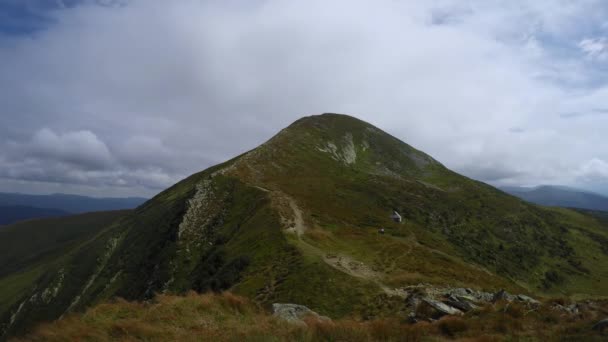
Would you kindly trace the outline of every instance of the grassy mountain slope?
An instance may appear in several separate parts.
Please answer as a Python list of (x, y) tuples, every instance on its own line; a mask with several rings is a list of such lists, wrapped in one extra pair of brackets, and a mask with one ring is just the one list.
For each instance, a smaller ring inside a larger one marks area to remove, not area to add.
[(28, 267), (55, 255), (61, 255), (74, 243), (92, 236), (101, 228), (106, 226), (120, 216), (125, 215), (130, 211), (109, 211), (75, 215), (69, 217), (31, 220), (7, 226), (0, 231), (0, 278), (11, 273)]
[[(5, 329), (9, 322), (13, 321), (12, 328), (19, 332), (30, 323), (45, 319), (56, 318), (58, 310), (54, 311), (49, 315), (25, 315), (18, 321), (12, 316), (23, 302), (22, 311), (30, 299), (34, 302), (32, 295), (36, 292), (43, 304), (50, 303), (51, 298), (55, 295), (54, 284), (81, 286), (83, 283), (67, 284), (74, 280), (72, 274), (67, 274), (66, 269), (61, 266), (73, 250), (82, 244), (95, 238), (97, 233), (122, 216), (128, 214), (128, 211), (114, 211), (112, 212), (98, 212), (65, 217), (24, 221), (4, 227), (0, 232), (0, 290), (0, 316), (4, 325), (0, 327)], [(86, 267), (95, 267), (95, 258), (89, 264), (80, 259), (82, 269), (86, 272)], [(46, 286), (45, 291), (40, 291), (40, 286)]]
[[(23, 289), (3, 317), (5, 334), (22, 331), (33, 321), (52, 318), (116, 296), (132, 300), (150, 299), (158, 292), (183, 293), (192, 289), (199, 291), (230, 289), (266, 306), (276, 301), (303, 304), (322, 314), (337, 317), (373, 318), (396, 314), (403, 310), (402, 286), (421, 283), (469, 287), (493, 290), (503, 288), (516, 292), (586, 296), (608, 296), (608, 231), (604, 223), (590, 216), (564, 209), (548, 209), (531, 205), (484, 184), (454, 173), (432, 158), (367, 123), (345, 115), (327, 114), (300, 119), (256, 149), (192, 176), (164, 191), (129, 214), (107, 226), (94, 237), (79, 244), (52, 264), (55, 270), (37, 278), (33, 287)], [(394, 209), (403, 215), (403, 223), (393, 222), (390, 217)], [(378, 228), (385, 228), (385, 234), (378, 234)]]

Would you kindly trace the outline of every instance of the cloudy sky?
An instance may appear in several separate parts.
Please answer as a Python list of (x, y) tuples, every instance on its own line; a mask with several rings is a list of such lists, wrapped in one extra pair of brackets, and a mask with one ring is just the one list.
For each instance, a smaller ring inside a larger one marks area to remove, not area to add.
[(0, 190), (30, 193), (66, 192), (102, 196), (152, 195), (182, 178), (254, 147), (301, 116), (327, 112), (349, 113), (372, 123), (429, 154), (457, 172), (497, 185), (562, 184), (608, 193), (608, 36), (608, 3), (602, 0), (467, 1), (459, 0), (381, 1), (149, 0), (0, 0)]

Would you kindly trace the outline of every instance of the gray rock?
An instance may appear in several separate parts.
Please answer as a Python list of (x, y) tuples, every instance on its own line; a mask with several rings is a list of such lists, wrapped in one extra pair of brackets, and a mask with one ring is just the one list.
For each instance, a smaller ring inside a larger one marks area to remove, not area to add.
[(452, 288), (451, 290), (450, 288), (446, 295), (451, 296), (449, 295), (458, 296), (464, 296), (472, 294), (474, 292), (470, 289), (458, 288)]
[(569, 314), (578, 314), (579, 312), (578, 304), (565, 305), (561, 305), (556, 303), (554, 304), (553, 304), (551, 308), (555, 310), (557, 310), (565, 312)]
[(604, 319), (596, 323), (592, 328), (594, 330), (599, 330), (602, 334), (604, 330), (608, 328), (608, 318), (606, 319)]
[(496, 302), (500, 300), (513, 301), (515, 296), (511, 295), (503, 289), (501, 289), (493, 295), (492, 300), (492, 302)]
[(479, 301), (488, 303), (491, 302), (492, 302), (494, 296), (492, 293), (484, 292), (478, 292), (476, 296), (479, 300)]
[(477, 304), (481, 302), (486, 302), (486, 301), (478, 299), (477, 297), (469, 296), (470, 295), (462, 296), (457, 296), (459, 295), (455, 296), (456, 299), (461, 302), (467, 302), (473, 304)]
[(462, 311), (458, 309), (439, 301), (434, 300), (429, 298), (422, 298), (423, 301), (439, 312), (446, 315), (462, 315), (463, 313)]
[(567, 306), (566, 305), (566, 309), (569, 313), (574, 314), (578, 314), (579, 312), (578, 305), (576, 304), (572, 304)]
[(414, 295), (410, 295), (406, 300), (406, 302), (407, 306), (413, 309), (414, 309), (419, 305), (420, 299), (417, 295), (413, 294)]
[(540, 304), (540, 302), (539, 301), (535, 299), (525, 295), (520, 294), (516, 296), (516, 298), (517, 300), (523, 302), (536, 305)]
[(458, 309), (462, 311), (467, 312), (469, 311), (477, 308), (477, 306), (472, 303), (468, 300), (462, 300), (463, 296), (458, 296), (450, 295), (445, 301), (444, 299), (444, 303), (450, 306)]
[(299, 324), (305, 324), (302, 318), (309, 317), (313, 317), (320, 321), (331, 321), (331, 319), (325, 316), (322, 316), (311, 310), (305, 306), (296, 304), (291, 304), (273, 303), (273, 315), (280, 318), (292, 323)]

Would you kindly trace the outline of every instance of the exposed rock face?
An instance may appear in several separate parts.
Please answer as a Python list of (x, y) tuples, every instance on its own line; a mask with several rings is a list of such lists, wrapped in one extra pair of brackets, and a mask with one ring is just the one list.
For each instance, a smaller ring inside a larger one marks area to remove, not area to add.
[[(357, 159), (357, 149), (354, 142), (352, 133), (347, 133), (341, 140), (340, 144), (336, 144), (330, 141), (326, 142), (324, 146), (316, 148), (322, 152), (329, 153), (334, 160), (339, 161), (347, 165), (354, 164)], [(360, 147), (364, 150), (367, 149), (367, 143), (366, 143)]]
[(331, 319), (325, 316), (322, 316), (311, 310), (305, 306), (296, 304), (291, 304), (273, 303), (273, 312), (274, 316), (278, 317), (287, 321), (291, 323), (300, 324), (307, 324), (302, 320), (306, 317), (310, 317), (316, 319), (320, 321), (331, 321)]

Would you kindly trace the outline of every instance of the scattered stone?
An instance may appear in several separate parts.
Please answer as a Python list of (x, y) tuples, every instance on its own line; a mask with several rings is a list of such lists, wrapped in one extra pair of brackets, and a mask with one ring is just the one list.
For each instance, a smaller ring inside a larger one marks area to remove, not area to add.
[(528, 296), (521, 294), (520, 294), (516, 296), (516, 300), (530, 304), (537, 305), (541, 303), (537, 300)]
[(568, 306), (567, 305), (566, 310), (572, 314), (578, 314), (579, 312), (579, 310), (577, 304), (572, 304)]
[(477, 309), (481, 306), (503, 300), (511, 302), (515, 300), (525, 303), (530, 306), (535, 306), (540, 305), (539, 301), (526, 295), (513, 295), (503, 290), (493, 293), (466, 288), (437, 287), (430, 284), (419, 284), (405, 287), (401, 289), (406, 299), (406, 304), (410, 313), (408, 317), (410, 322), (421, 320), (425, 320), (430, 321), (431, 318), (438, 318), (445, 315), (461, 315), (465, 312)]
[(273, 312), (274, 316), (278, 317), (287, 321), (291, 323), (303, 325), (307, 324), (302, 320), (306, 317), (312, 317), (320, 321), (331, 321), (330, 317), (322, 316), (311, 310), (305, 306), (296, 304), (289, 304), (273, 303)]
[[(578, 304), (565, 305), (561, 305), (556, 303), (552, 305), (552, 309), (565, 312), (566, 313), (573, 315), (575, 315), (579, 313), (579, 309)], [(588, 308), (586, 309), (590, 309), (592, 308)]]

